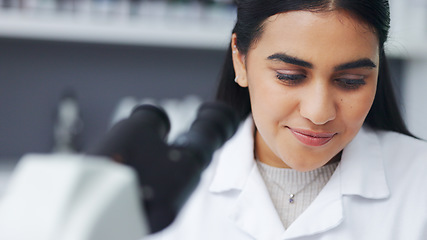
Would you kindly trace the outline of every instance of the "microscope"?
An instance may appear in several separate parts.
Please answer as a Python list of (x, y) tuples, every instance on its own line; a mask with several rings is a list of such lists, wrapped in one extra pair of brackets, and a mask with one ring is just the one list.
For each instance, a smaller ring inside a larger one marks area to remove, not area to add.
[(167, 114), (160, 108), (150, 105), (142, 105), (135, 108), (129, 117), (115, 124), (99, 144), (85, 154), (27, 154), (20, 161), (13, 174), (9, 185), (0, 203), (0, 239), (19, 240), (136, 240), (165, 228), (173, 222), (179, 211), (199, 182), (202, 172), (209, 164), (216, 150), (235, 134), (239, 124), (239, 118), (231, 107), (219, 102), (211, 102), (202, 104), (193, 123), (188, 131), (182, 134), (172, 143), (165, 143), (170, 127), (170, 123)]

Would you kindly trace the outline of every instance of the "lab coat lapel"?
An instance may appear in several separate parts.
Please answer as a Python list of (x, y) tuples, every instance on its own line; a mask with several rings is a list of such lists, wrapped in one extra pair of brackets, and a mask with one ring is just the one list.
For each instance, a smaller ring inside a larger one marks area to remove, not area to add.
[(378, 138), (375, 132), (364, 126), (344, 150), (340, 163), (336, 170), (329, 181), (313, 202), (296, 220), (287, 230), (285, 234), (285, 239), (289, 239), (321, 233), (332, 229), (340, 225), (345, 218), (342, 197), (357, 195), (365, 198), (376, 199), (383, 199), (389, 197), (390, 194), (386, 179), (384, 166)]
[(209, 188), (210, 192), (219, 193), (235, 189), (236, 190), (241, 190), (246, 184), (249, 175), (252, 169), (255, 164), (254, 159), (253, 148), (254, 142), (253, 138), (254, 130), (253, 121), (250, 116), (243, 124), (233, 138), (229, 140), (227, 144), (219, 151), (215, 157), (218, 157), (218, 164), (211, 184)]
[(386, 180), (386, 176), (380, 144), (378, 137), (374, 131), (367, 127), (362, 127), (355, 139), (344, 149), (341, 162), (342, 190), (342, 195), (356, 195), (372, 199), (381, 199), (388, 198), (390, 194), (389, 188)]
[(246, 185), (239, 196), (235, 205), (230, 215), (231, 220), (235, 222), (238, 227), (256, 239), (273, 239), (284, 234), (285, 230), (272, 202), (267, 189), (257, 168), (256, 164), (254, 164)]
[(274, 239), (275, 237), (284, 233), (284, 228), (272, 202), (267, 189), (256, 165), (253, 153), (253, 136), (254, 132), (253, 119), (249, 117), (233, 138), (227, 144), (218, 155), (219, 159), (218, 166), (209, 190), (214, 193), (219, 194), (231, 191), (240, 191), (236, 198), (231, 201), (232, 206), (229, 215), (231, 221), (239, 228), (256, 239)]
[(350, 144), (344, 149), (341, 161), (339, 165), (329, 181), (313, 202), (291, 225), (286, 231), (282, 224), (253, 158), (253, 119), (249, 117), (241, 128), (219, 154), (218, 167), (209, 190), (218, 194), (234, 190), (240, 191), (229, 215), (231, 220), (242, 230), (257, 239), (276, 239), (278, 235), (285, 239), (289, 239), (318, 234), (332, 229), (340, 225), (345, 217), (342, 198), (346, 195), (358, 195), (366, 198), (377, 199), (387, 198), (390, 193), (387, 185), (379, 140), (374, 132), (364, 126)]

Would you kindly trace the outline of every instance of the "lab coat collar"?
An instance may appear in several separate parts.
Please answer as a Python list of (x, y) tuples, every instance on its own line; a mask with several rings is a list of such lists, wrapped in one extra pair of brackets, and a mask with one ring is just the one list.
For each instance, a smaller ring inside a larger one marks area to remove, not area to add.
[(380, 143), (375, 131), (364, 125), (356, 136), (344, 150), (342, 156), (340, 165), (342, 188), (342, 195), (358, 195), (365, 198), (374, 199), (381, 199), (388, 198), (390, 194), (389, 188), (386, 179), (386, 177)]
[(214, 193), (218, 193), (235, 190), (240, 190), (235, 206), (230, 213), (230, 218), (243, 230), (258, 239), (272, 239), (272, 236), (282, 236), (285, 240), (320, 233), (338, 226), (344, 220), (342, 200), (342, 195), (356, 195), (372, 199), (381, 199), (389, 197), (390, 193), (387, 184), (379, 140), (374, 131), (366, 127), (362, 127), (360, 131), (344, 150), (340, 163), (330, 180), (322, 190), (314, 201), (296, 220), (286, 231), (283, 226), (271, 200), (269, 194), (255, 163), (253, 151), (254, 142), (253, 138), (254, 128), (252, 117), (249, 117), (239, 129), (237, 133), (218, 154), (218, 165), (209, 190)]
[(219, 160), (217, 170), (209, 191), (217, 193), (235, 190), (241, 191), (238, 196), (229, 214), (230, 219), (241, 229), (252, 236), (256, 239), (273, 239), (277, 236), (283, 235), (285, 231), (284, 227), (273, 204), (266, 187), (263, 181), (254, 159), (253, 149), (254, 143), (253, 139), (254, 129), (253, 121), (250, 116), (243, 124), (235, 135), (219, 154)]
[[(358, 195), (366, 198), (377, 199), (387, 198), (390, 194), (386, 179), (379, 139), (374, 131), (367, 126), (363, 126), (357, 135), (346, 147), (343, 152), (340, 164), (340, 166), (336, 169), (340, 171), (341, 179), (341, 193), (344, 195)], [(252, 169), (256, 165), (254, 161), (254, 140), (253, 136), (254, 132), (254, 126), (252, 117), (248, 117), (243, 123), (236, 134), (225, 146), (219, 154), (219, 160), (217, 169), (212, 183), (210, 187), (210, 191), (219, 193), (233, 189), (238, 190), (242, 190), (246, 183)]]
[(388, 198), (390, 194), (388, 185), (387, 184), (379, 140), (375, 132), (367, 127), (362, 127), (358, 134), (346, 147), (343, 152), (340, 163), (331, 178), (313, 202), (296, 220), (285, 232), (284, 239), (291, 239), (309, 235), (314, 235), (334, 228), (340, 225), (344, 218), (342, 197), (346, 195), (350, 196), (355, 195), (374, 200)]
[(233, 138), (229, 140), (219, 153), (218, 166), (209, 190), (217, 193), (234, 189), (237, 190), (242, 190), (245, 185), (250, 174), (254, 166), (256, 166), (254, 159), (254, 140), (253, 136), (255, 131), (252, 117), (248, 117), (242, 124)]
[(229, 218), (242, 230), (254, 237), (256, 239), (274, 239), (278, 236), (282, 236), (285, 232), (285, 229), (276, 210), (261, 176), (255, 163), (250, 172), (246, 185), (238, 196), (234, 205), (229, 214)]

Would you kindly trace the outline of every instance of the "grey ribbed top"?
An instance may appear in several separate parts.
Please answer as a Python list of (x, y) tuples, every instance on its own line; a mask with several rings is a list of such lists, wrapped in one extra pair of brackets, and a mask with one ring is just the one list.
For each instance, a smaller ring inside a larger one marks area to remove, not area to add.
[[(332, 163), (311, 171), (305, 172), (300, 172), (292, 169), (272, 167), (257, 160), (257, 165), (266, 185), (273, 203), (286, 230), (295, 220), (311, 203), (317, 196), (329, 180), (339, 163)], [(290, 194), (294, 194), (293, 202), (290, 204)]]

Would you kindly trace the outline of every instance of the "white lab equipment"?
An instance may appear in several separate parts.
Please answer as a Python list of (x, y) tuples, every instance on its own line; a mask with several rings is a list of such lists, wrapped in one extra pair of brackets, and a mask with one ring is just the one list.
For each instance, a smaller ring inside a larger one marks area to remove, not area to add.
[(139, 201), (140, 195), (135, 171), (129, 167), (114, 162), (106, 158), (82, 155), (60, 154), (45, 155), (41, 154), (31, 154), (25, 156), (21, 159), (14, 172), (9, 185), (0, 202), (0, 239), (16, 240), (137, 240), (148, 233), (147, 224)]

